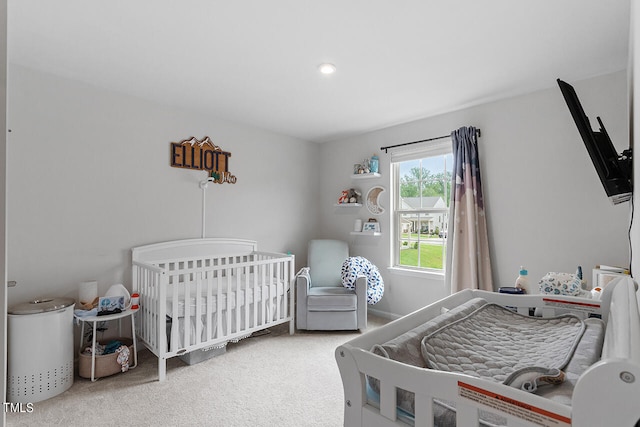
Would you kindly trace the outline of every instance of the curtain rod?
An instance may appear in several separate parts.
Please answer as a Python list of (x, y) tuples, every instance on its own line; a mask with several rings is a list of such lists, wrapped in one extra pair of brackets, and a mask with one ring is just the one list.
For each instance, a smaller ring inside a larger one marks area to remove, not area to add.
[[(380, 149), (385, 151), (387, 154), (387, 150), (393, 148), (420, 143), (443, 139), (452, 137), (450, 136), (452, 135), (446, 135), (444, 136), (435, 137), (431, 138), (417, 141), (403, 143), (389, 146), (381, 147)], [(476, 129), (476, 134), (479, 138), (481, 136), (481, 132), (480, 129)]]

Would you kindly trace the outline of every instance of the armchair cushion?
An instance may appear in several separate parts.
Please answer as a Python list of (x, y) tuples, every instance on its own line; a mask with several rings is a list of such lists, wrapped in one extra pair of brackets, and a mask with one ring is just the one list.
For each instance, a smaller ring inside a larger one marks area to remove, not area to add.
[(347, 243), (339, 240), (319, 239), (313, 240), (309, 243), (308, 254), (308, 266), (310, 267), (311, 287), (329, 287), (327, 286), (342, 287), (340, 272), (343, 261), (348, 258), (349, 254)]
[(355, 291), (342, 287), (313, 287), (308, 290), (307, 304), (309, 311), (352, 311), (357, 309), (357, 297)]

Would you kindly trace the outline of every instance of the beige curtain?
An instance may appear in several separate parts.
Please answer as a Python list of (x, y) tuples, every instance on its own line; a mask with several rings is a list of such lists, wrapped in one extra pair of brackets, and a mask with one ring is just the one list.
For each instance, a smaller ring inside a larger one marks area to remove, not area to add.
[(451, 196), (447, 256), (447, 280), (453, 293), (466, 288), (493, 291), (488, 239), (477, 147), (477, 130), (473, 127), (463, 127), (451, 133), (453, 148), (452, 192)]

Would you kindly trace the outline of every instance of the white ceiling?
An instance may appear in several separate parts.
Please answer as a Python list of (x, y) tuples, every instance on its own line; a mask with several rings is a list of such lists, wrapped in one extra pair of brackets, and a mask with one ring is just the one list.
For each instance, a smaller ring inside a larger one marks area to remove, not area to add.
[[(9, 62), (175, 106), (313, 141), (322, 142), (354, 135), (501, 98), (554, 86), (558, 77), (570, 82), (627, 68), (630, 0), (229, 0), (8, 0), (8, 48)], [(316, 67), (323, 62), (335, 63), (337, 71), (331, 78), (319, 74)]]

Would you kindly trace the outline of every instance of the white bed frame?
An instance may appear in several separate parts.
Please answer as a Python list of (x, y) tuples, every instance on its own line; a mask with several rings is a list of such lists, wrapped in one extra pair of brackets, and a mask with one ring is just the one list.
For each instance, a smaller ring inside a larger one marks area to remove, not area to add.
[[(259, 252), (255, 241), (223, 238), (204, 238), (165, 242), (133, 248), (132, 253), (132, 290), (140, 294), (140, 309), (136, 315), (136, 336), (158, 359), (158, 375), (160, 382), (166, 378), (166, 359), (199, 350), (224, 347), (227, 342), (235, 342), (256, 332), (289, 321), (290, 334), (294, 334), (294, 271), (295, 267), (294, 256), (277, 253)], [(171, 314), (172, 319), (167, 319), (167, 314)]]
[[(335, 355), (342, 378), (344, 390), (344, 426), (370, 427), (408, 425), (398, 420), (396, 408), (396, 389), (400, 388), (415, 393), (415, 426), (433, 426), (432, 398), (440, 398), (455, 402), (457, 407), (457, 426), (478, 426), (478, 409), (488, 410), (506, 418), (508, 426), (635, 426), (640, 418), (640, 321), (637, 291), (633, 280), (628, 277), (621, 277), (607, 285), (600, 301), (571, 297), (543, 295), (510, 295), (480, 291), (464, 290), (354, 339), (336, 349)], [(441, 314), (442, 308), (450, 309), (474, 297), (481, 297), (491, 302), (517, 308), (518, 312), (528, 314), (530, 308), (538, 308), (544, 317), (570, 311), (583, 317), (598, 313), (607, 324), (601, 360), (588, 368), (579, 378), (572, 395), (572, 405), (568, 406), (502, 384), (460, 374), (419, 368), (381, 357), (369, 351), (374, 344), (382, 344)], [(366, 375), (380, 379), (380, 409), (368, 402), (366, 392)]]

